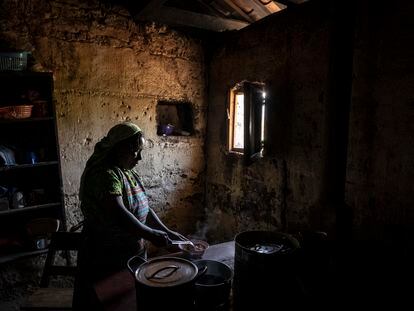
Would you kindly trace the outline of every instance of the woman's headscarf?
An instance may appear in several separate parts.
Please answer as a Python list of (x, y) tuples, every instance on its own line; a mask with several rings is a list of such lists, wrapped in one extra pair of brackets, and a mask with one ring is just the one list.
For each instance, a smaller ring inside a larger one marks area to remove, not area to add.
[(82, 200), (84, 187), (84, 181), (85, 177), (92, 169), (104, 164), (106, 160), (108, 155), (116, 144), (124, 140), (129, 138), (142, 131), (138, 126), (130, 122), (124, 122), (114, 126), (109, 130), (108, 134), (97, 143), (94, 148), (94, 152), (88, 160), (81, 178), (80, 189), (79, 194), (80, 200)]

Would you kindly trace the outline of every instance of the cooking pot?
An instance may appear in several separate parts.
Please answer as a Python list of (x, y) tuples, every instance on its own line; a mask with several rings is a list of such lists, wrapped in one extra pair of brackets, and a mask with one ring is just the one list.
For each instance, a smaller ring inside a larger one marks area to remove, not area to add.
[(200, 270), (201, 269), (206, 266), (208, 271), (196, 280), (196, 294), (195, 303), (198, 310), (214, 310), (227, 305), (229, 301), (233, 272), (229, 266), (221, 262), (213, 260), (198, 260), (194, 262)]
[(136, 302), (138, 310), (166, 310), (167, 308), (183, 310), (194, 310), (195, 306), (195, 284), (197, 279), (207, 271), (207, 267), (199, 268), (192, 262), (182, 258), (174, 257), (158, 257), (147, 260), (139, 256), (133, 256), (127, 263), (128, 268), (134, 276), (136, 289)]

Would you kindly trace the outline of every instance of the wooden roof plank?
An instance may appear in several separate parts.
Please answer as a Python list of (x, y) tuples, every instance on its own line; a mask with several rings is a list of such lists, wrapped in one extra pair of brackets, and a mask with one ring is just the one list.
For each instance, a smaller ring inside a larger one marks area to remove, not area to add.
[(224, 18), (227, 16), (221, 10), (217, 10), (213, 5), (209, 5), (207, 4), (202, 0), (196, 0), (203, 8), (215, 16), (219, 16)]
[(162, 9), (150, 15), (141, 15), (135, 16), (137, 20), (141, 20), (152, 21), (163, 23), (168, 25), (183, 26), (193, 27), (198, 28), (210, 30), (219, 32), (229, 30), (237, 30), (249, 25), (249, 23), (237, 20), (231, 19), (212, 16), (169, 7), (164, 6)]
[(253, 23), (254, 21), (254, 19), (249, 16), (249, 15), (244, 12), (242, 8), (241, 8), (235, 3), (231, 0), (222, 0), (228, 5), (242, 17), (247, 21), (250, 23)]
[(266, 8), (269, 12), (274, 13), (282, 10), (286, 8), (287, 6), (278, 2), (271, 0), (253, 0), (257, 2), (258, 2)]
[(309, 1), (307, 0), (277, 0), (274, 2), (279, 3), (287, 6), (292, 5), (298, 5), (302, 3)]

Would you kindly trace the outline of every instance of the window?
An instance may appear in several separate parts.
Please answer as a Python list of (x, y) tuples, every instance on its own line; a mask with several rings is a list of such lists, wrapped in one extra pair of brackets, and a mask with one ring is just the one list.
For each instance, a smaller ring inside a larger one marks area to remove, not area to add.
[(243, 155), (246, 163), (249, 164), (254, 160), (263, 156), (265, 133), (265, 115), (266, 95), (264, 83), (254, 83), (243, 81), (230, 90), (228, 113), (228, 144), (229, 152)]

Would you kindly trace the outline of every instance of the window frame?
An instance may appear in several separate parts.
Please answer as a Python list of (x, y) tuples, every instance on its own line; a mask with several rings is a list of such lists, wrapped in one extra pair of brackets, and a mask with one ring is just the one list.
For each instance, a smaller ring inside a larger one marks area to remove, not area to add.
[[(257, 82), (242, 81), (230, 89), (229, 93), (228, 110), (227, 109), (228, 117), (228, 147), (227, 149), (230, 154), (234, 154), (242, 156), (246, 165), (250, 164), (258, 159), (263, 157), (264, 145), (264, 139), (266, 128), (266, 106), (268, 102), (267, 98), (262, 95), (266, 92), (265, 83)], [(234, 148), (234, 133), (236, 97), (239, 93), (244, 95), (244, 101), (243, 105), (244, 109), (244, 132), (243, 136), (244, 140), (244, 148)]]

